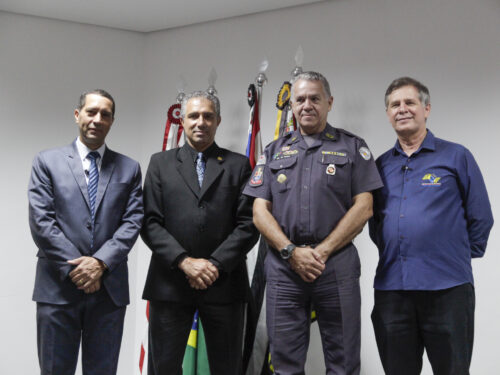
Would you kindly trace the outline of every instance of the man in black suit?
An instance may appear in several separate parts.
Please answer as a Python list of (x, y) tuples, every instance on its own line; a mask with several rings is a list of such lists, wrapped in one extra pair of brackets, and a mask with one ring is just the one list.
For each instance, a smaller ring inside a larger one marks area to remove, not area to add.
[(220, 106), (218, 98), (206, 92), (198, 91), (185, 97), (181, 106), (182, 122), (187, 142), (183, 147), (155, 154), (151, 158), (144, 185), (145, 218), (141, 236), (152, 251), (152, 255), (143, 297), (150, 301), (149, 357), (148, 375), (168, 374), (173, 375), (182, 374), (181, 365), (194, 313), (198, 308), (205, 333), (210, 370), (213, 375), (233, 375), (242, 373), (242, 342), (244, 302), (248, 292), (248, 278), (245, 263), (246, 254), (257, 241), (258, 234), (252, 222), (252, 199), (241, 194), (251, 172), (247, 157), (218, 147), (214, 140), (215, 134), (220, 121)]

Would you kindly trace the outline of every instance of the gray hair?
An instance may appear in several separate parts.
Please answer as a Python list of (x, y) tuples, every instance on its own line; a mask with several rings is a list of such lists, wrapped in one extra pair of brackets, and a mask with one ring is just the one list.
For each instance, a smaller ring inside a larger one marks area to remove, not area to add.
[[(320, 81), (322, 84), (325, 93), (328, 98), (332, 96), (331, 93), (330, 86), (326, 78), (320, 73), (312, 71), (308, 71), (301, 73), (296, 76), (292, 79), (292, 85), (296, 83), (299, 80), (316, 81)], [(292, 92), (293, 94), (293, 89)]]
[(210, 101), (212, 104), (218, 117), (220, 117), (220, 102), (217, 96), (211, 94), (205, 91), (194, 91), (184, 96), (182, 100), (181, 107), (181, 117), (184, 118), (187, 104), (190, 99), (195, 98), (201, 97), (206, 99)]
[(385, 96), (385, 106), (387, 110), (389, 95), (394, 91), (402, 87), (407, 86), (413, 86), (418, 92), (420, 102), (426, 107), (430, 102), (430, 94), (428, 88), (420, 82), (410, 77), (401, 77), (392, 81), (386, 91)]
[(95, 89), (93, 90), (84, 92), (80, 95), (79, 102), (77, 108), (79, 111), (85, 106), (86, 100), (87, 95), (94, 94), (104, 97), (108, 99), (112, 102), (112, 116), (114, 119), (115, 109), (115, 102), (112, 96), (106, 91), (102, 89)]

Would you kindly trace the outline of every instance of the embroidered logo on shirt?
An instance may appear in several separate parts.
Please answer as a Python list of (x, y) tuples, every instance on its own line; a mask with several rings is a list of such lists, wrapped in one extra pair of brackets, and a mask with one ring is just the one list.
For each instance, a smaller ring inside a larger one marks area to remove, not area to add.
[(371, 154), (370, 150), (366, 147), (361, 147), (359, 150), (360, 155), (364, 158), (362, 159), (369, 160), (371, 158)]
[(427, 174), (426, 173), (422, 179), (422, 186), (439, 186), (441, 185), (440, 181), (441, 177), (438, 177), (434, 174), (430, 173)]
[(249, 185), (253, 187), (261, 186), (263, 182), (263, 168), (262, 166), (258, 166), (254, 171), (252, 176), (249, 182)]

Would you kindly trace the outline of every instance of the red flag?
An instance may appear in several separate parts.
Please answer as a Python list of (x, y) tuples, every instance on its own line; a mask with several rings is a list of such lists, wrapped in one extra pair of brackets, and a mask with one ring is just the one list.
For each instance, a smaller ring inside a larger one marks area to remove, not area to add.
[(249, 126), (248, 135), (248, 139), (246, 151), (246, 155), (249, 159), (250, 164), (252, 169), (254, 168), (262, 151), (262, 145), (260, 131), (260, 121), (259, 116), (260, 98), (261, 90), (260, 88), (257, 90), (254, 84), (250, 84), (248, 91), (248, 103), (250, 107)]
[(181, 123), (181, 104), (179, 103), (171, 105), (168, 111), (163, 144), (163, 151), (172, 149), (178, 147), (180, 142), (183, 130)]

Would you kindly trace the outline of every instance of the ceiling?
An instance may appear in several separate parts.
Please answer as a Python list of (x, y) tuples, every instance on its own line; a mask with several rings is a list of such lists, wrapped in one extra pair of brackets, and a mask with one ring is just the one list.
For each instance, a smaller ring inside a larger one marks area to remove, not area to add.
[(149, 32), (216, 20), (289, 7), (318, 2), (323, 0), (176, 0), (38, 0), (0, 0), (0, 10), (15, 13), (49, 18), (141, 32)]

